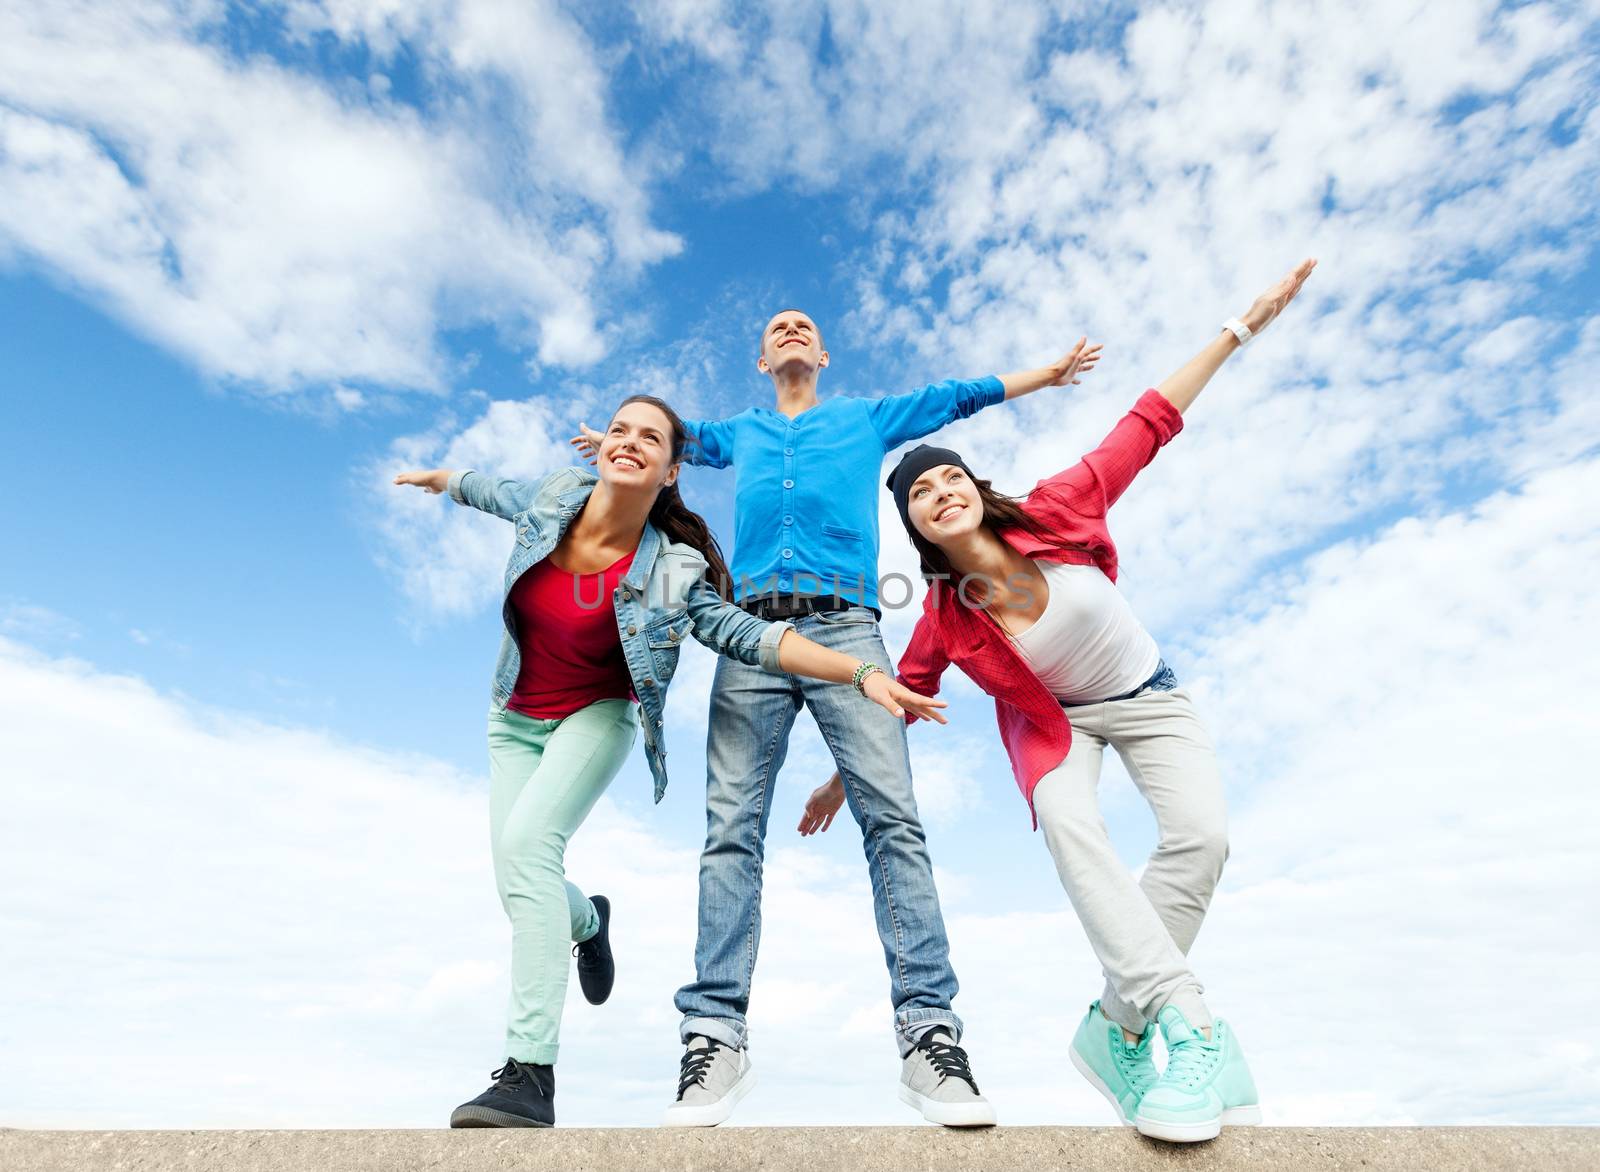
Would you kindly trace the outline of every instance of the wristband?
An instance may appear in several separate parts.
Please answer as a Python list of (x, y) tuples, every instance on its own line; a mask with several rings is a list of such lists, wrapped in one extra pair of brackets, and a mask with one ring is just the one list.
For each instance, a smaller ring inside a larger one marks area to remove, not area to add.
[(1242, 347), (1250, 341), (1254, 335), (1240, 318), (1233, 317), (1223, 323), (1222, 328), (1234, 334)]
[(878, 665), (868, 662), (864, 662), (855, 669), (852, 680), (852, 685), (862, 697), (866, 696), (864, 685), (866, 679), (875, 673), (882, 673), (883, 669)]

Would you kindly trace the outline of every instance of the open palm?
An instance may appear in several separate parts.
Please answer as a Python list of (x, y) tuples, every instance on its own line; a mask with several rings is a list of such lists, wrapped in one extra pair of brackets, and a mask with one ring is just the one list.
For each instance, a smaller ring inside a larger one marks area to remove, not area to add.
[(1282, 279), (1257, 298), (1241, 319), (1252, 334), (1259, 333), (1277, 317), (1297, 295), (1317, 263), (1316, 259), (1308, 258), (1293, 269)]

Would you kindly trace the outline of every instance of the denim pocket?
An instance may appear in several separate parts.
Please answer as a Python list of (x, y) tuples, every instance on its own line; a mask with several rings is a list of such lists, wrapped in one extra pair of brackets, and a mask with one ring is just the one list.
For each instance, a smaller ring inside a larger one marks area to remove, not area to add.
[(872, 610), (861, 606), (853, 606), (845, 610), (816, 612), (812, 617), (825, 625), (836, 626), (860, 624), (875, 624), (877, 619)]
[(681, 611), (660, 620), (645, 629), (644, 635), (654, 670), (654, 679), (661, 689), (665, 689), (675, 673), (679, 658), (679, 649), (690, 633), (691, 623), (687, 611)]
[(669, 649), (676, 649), (690, 633), (691, 623), (687, 610), (682, 610), (671, 613), (646, 627), (644, 634), (649, 646), (654, 650)]
[(529, 513), (523, 513), (513, 517), (518, 542), (522, 547), (527, 548), (533, 546), (540, 535), (540, 528), (536, 519)]

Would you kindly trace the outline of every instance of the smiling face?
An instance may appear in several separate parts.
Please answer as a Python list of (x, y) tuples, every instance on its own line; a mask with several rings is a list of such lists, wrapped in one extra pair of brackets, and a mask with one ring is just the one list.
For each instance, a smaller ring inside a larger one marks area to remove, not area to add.
[(977, 486), (960, 466), (945, 464), (928, 469), (913, 482), (907, 497), (907, 515), (919, 535), (937, 547), (957, 537), (971, 533), (983, 524), (984, 508)]
[(828, 364), (828, 352), (823, 348), (820, 332), (809, 316), (797, 310), (785, 310), (773, 316), (763, 331), (758, 368), (762, 373), (776, 376), (781, 372), (789, 375), (812, 373)]
[(680, 466), (672, 459), (674, 439), (672, 421), (658, 408), (646, 402), (631, 402), (623, 405), (612, 418), (601, 443), (597, 467), (600, 478), (613, 488), (657, 490), (676, 482)]

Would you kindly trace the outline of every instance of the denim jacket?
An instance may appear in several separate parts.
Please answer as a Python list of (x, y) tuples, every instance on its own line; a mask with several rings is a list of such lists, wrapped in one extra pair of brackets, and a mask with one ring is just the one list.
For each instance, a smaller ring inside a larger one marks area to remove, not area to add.
[[(667, 688), (676, 669), (681, 643), (690, 634), (712, 651), (779, 674), (778, 645), (789, 623), (764, 621), (723, 600), (703, 578), (707, 563), (693, 547), (668, 541), (655, 526), (646, 523), (630, 567), (612, 598), (624, 655), (640, 707), (639, 716), (657, 803), (663, 798), (667, 782), (663, 720)], [(514, 690), (521, 664), (516, 617), (508, 598), (519, 576), (551, 553), (592, 492), (598, 476), (586, 469), (569, 467), (530, 482), (493, 478), (474, 471), (455, 472), (447, 488), (454, 501), (494, 514), (515, 524), (516, 538), (505, 573), (502, 612), (505, 627), (492, 692), (494, 706), (503, 711)]]

